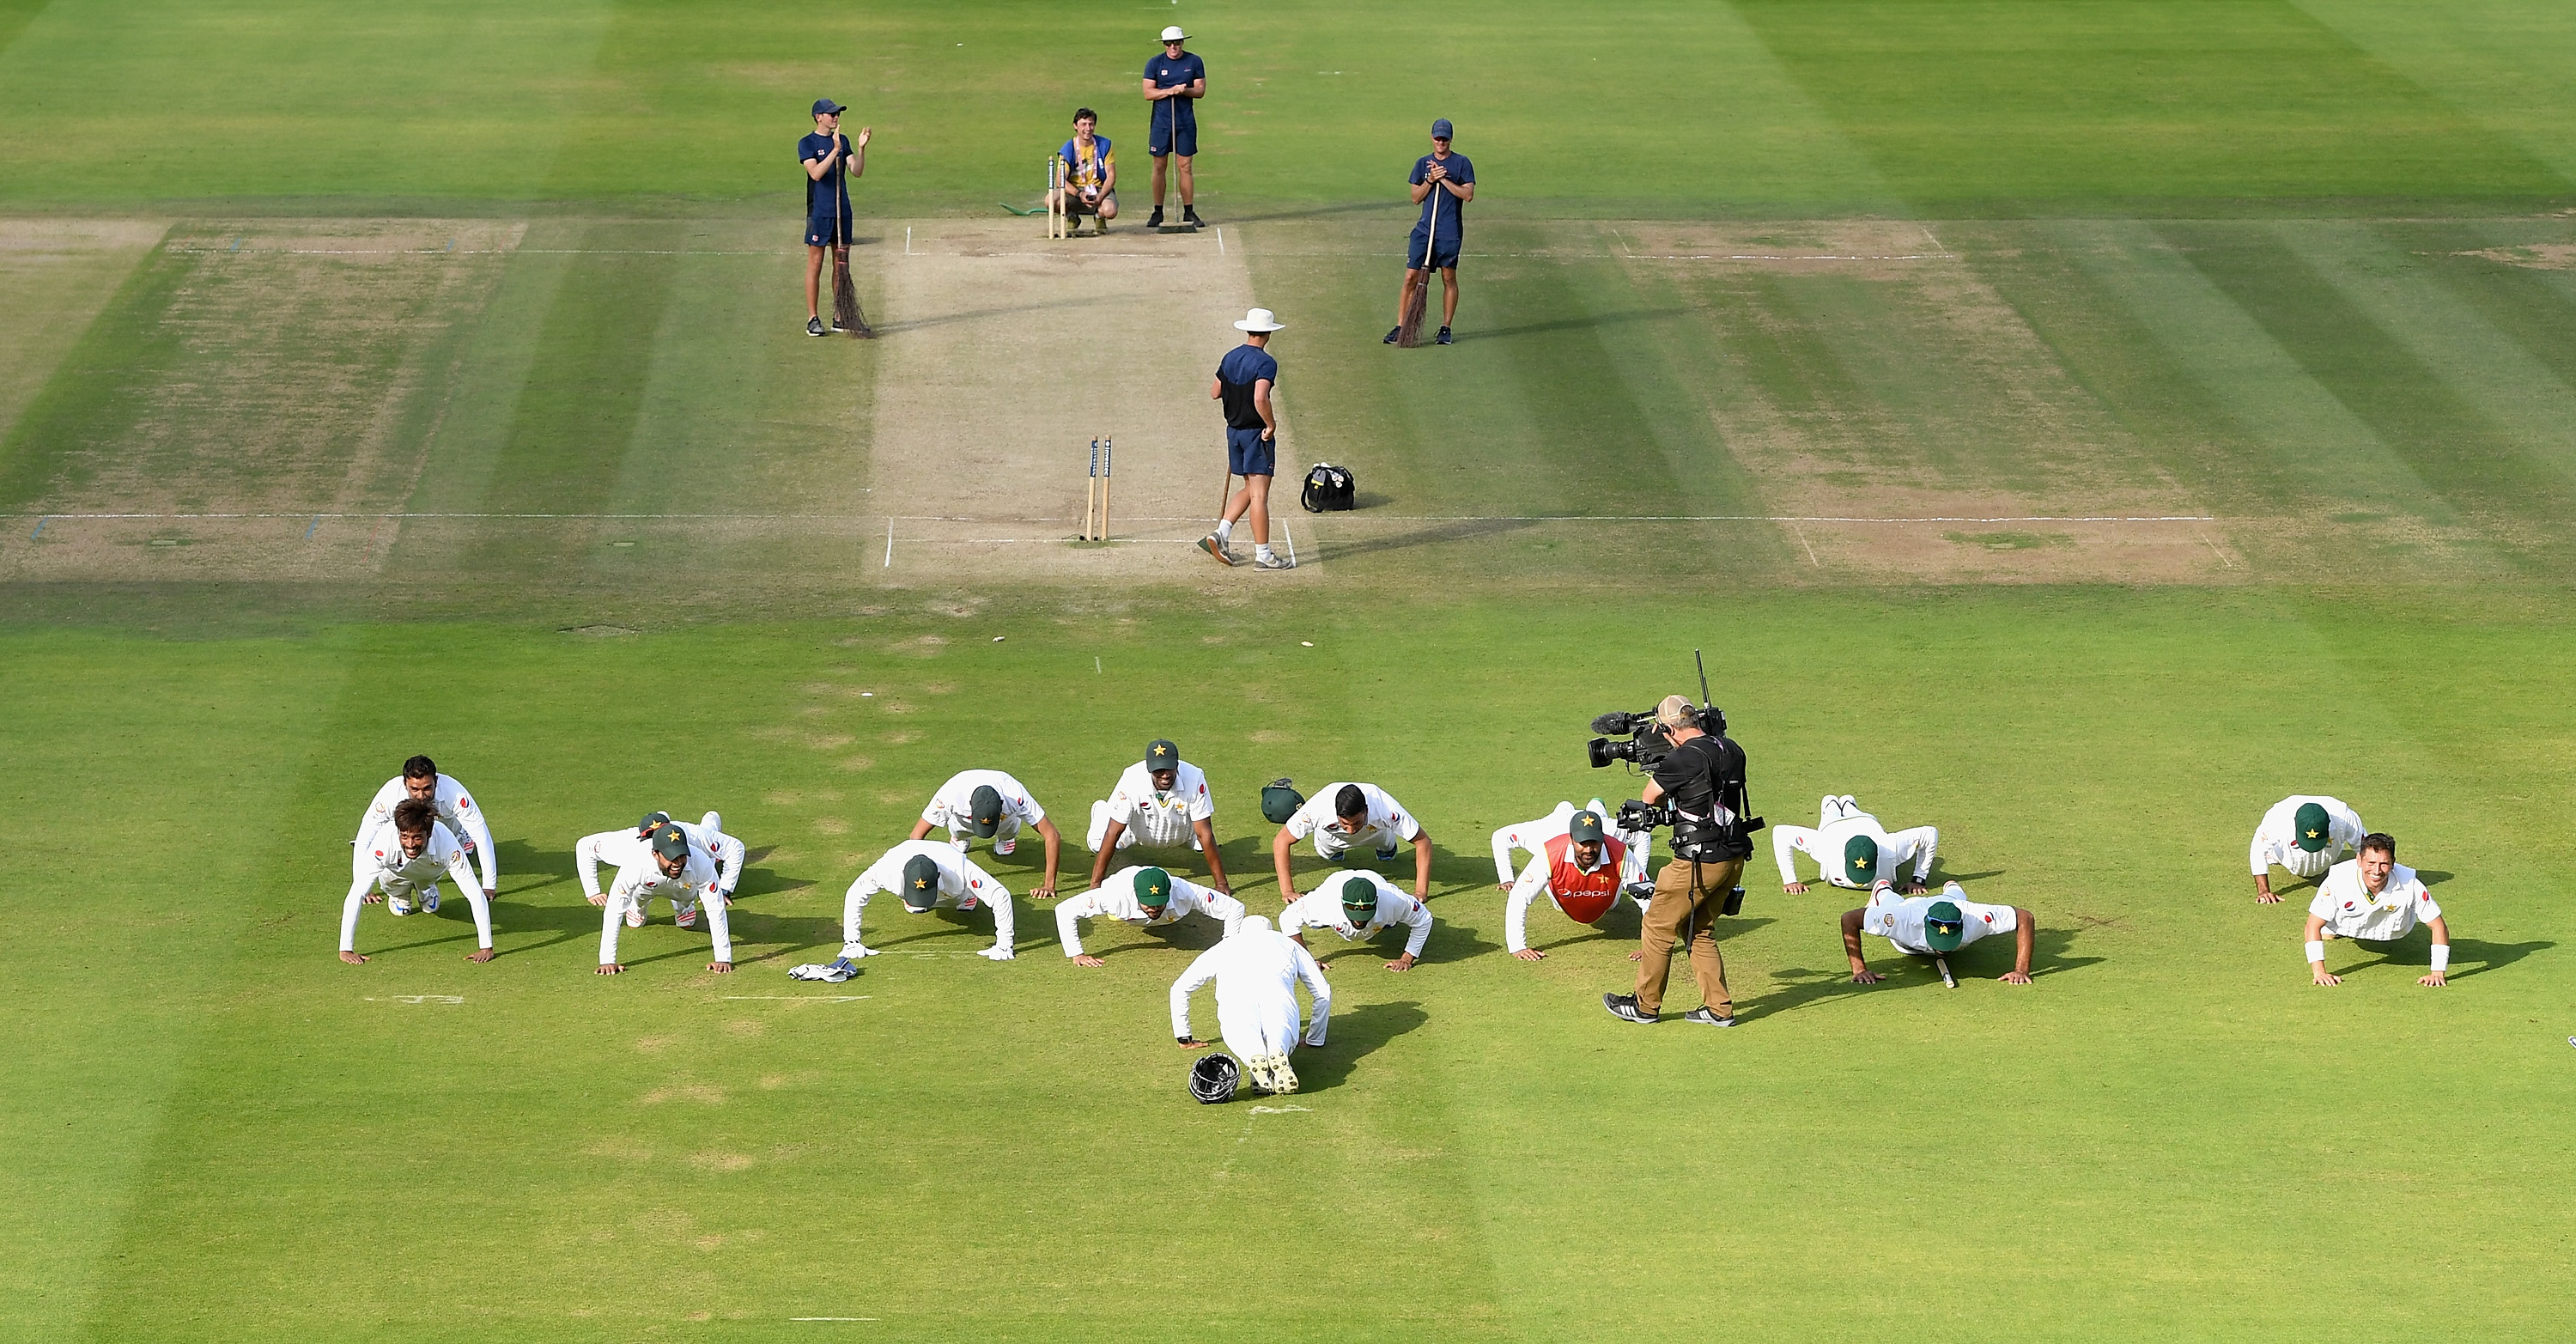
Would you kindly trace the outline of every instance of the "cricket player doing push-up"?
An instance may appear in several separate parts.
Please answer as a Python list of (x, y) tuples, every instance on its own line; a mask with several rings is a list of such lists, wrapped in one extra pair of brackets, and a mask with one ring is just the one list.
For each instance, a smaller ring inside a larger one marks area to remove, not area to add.
[(1003, 771), (971, 768), (954, 775), (935, 792), (908, 838), (919, 841), (938, 827), (948, 829), (951, 843), (960, 853), (970, 850), (973, 839), (990, 839), (993, 854), (1004, 857), (1014, 854), (1024, 825), (1036, 829), (1044, 840), (1044, 877), (1029, 893), (1036, 900), (1054, 898), (1061, 853), (1061, 835), (1040, 804), (1018, 780)]
[(488, 900), (475, 884), (463, 849), (445, 825), (437, 820), (430, 802), (408, 796), (392, 806), (387, 819), (360, 837), (353, 853), (352, 882), (344, 903), (339, 958), (350, 965), (368, 961), (353, 949), (360, 907), (382, 900), (397, 918), (411, 914), (417, 896), (419, 909), (434, 914), (440, 905), (436, 876), (445, 870), (468, 898), (476, 928), (479, 949), (467, 959), (485, 963), (494, 956)]
[(828, 967), (836, 971), (855, 971), (855, 961), (880, 951), (863, 945), (862, 919), (871, 895), (882, 892), (896, 892), (908, 914), (928, 914), (944, 901), (965, 914), (985, 906), (993, 912), (995, 944), (976, 954), (994, 962), (1014, 959), (1015, 918), (1009, 892), (995, 879), (950, 844), (918, 839), (898, 843), (854, 880), (846, 892), (843, 923), (845, 939), (839, 958)]
[[(1611, 912), (1622, 889), (1621, 878), (1630, 868), (1629, 860), (1638, 852), (1627, 844), (1628, 837), (1610, 838), (1597, 800), (1592, 808), (1570, 813), (1562, 833), (1545, 839), (1509, 890), (1506, 915), (1506, 946), (1514, 957), (1527, 961), (1543, 960), (1546, 954), (1526, 945), (1526, 913), (1539, 894), (1546, 893), (1561, 912), (1582, 925), (1596, 924)], [(1633, 884), (1625, 888), (1642, 915), (1649, 906), (1653, 886), (1646, 884), (1642, 895)]]
[(1868, 906), (1843, 913), (1840, 929), (1854, 984), (1875, 984), (1883, 978), (1868, 968), (1861, 949), (1863, 933), (1887, 938), (1901, 953), (1938, 959), (1948, 980), (1945, 957), (1990, 934), (2013, 933), (2016, 937), (2015, 967), (1999, 979), (2011, 984), (2028, 985), (2035, 938), (2035, 920), (2026, 908), (1980, 904), (1967, 900), (1963, 888), (1953, 880), (1937, 895), (1901, 896), (1890, 882), (1882, 878), (1874, 884)]
[(1273, 848), (1278, 886), (1284, 898), (1293, 902), (1298, 891), (1292, 879), (1291, 854), (1295, 841), (1310, 838), (1315, 855), (1331, 863), (1356, 850), (1372, 851), (1380, 862), (1394, 859), (1401, 844), (1412, 844), (1416, 861), (1415, 898), (1427, 900), (1432, 860), (1431, 837), (1395, 798), (1373, 784), (1345, 783), (1332, 784), (1301, 805), (1274, 836)]
[(2445, 987), (2451, 949), (2446, 920), (2414, 869), (2395, 863), (2396, 841), (2386, 833), (2371, 833), (2359, 839), (2357, 857), (2333, 866), (2316, 890), (2305, 926), (2305, 953), (2314, 985), (2339, 986), (2343, 978), (2325, 970), (2325, 939), (2337, 937), (2374, 942), (2394, 942), (2408, 936), (2420, 921), (2428, 927), (2431, 941), (2429, 973), (2417, 981), (2426, 987)]
[[(666, 812), (658, 810), (644, 815), (634, 827), (582, 836), (575, 848), (576, 871), (587, 901), (595, 906), (605, 906), (607, 897), (599, 883), (598, 868), (605, 863), (613, 872), (649, 856), (651, 835), (662, 826), (679, 826), (697, 852), (707, 857), (718, 873), (717, 893), (729, 907), (748, 851), (742, 841), (721, 831), (721, 814), (709, 810), (696, 825), (676, 821)], [(674, 907), (675, 922), (683, 929), (694, 928), (699, 913), (695, 904)]]
[(395, 806), (406, 797), (420, 800), (432, 808), (436, 819), (480, 866), (483, 892), (487, 900), (497, 897), (497, 860), (493, 840), (476, 802), (460, 782), (440, 772), (430, 756), (416, 755), (406, 760), (401, 774), (382, 785), (361, 817), (353, 844), (364, 840), (371, 831), (391, 818)]
[(1159, 738), (1147, 744), (1144, 759), (1126, 768), (1107, 799), (1093, 802), (1087, 844), (1095, 853), (1089, 884), (1098, 888), (1106, 875), (1113, 856), (1135, 847), (1159, 850), (1187, 849), (1204, 855), (1211, 884), (1218, 892), (1231, 893), (1212, 828), (1213, 802), (1204, 772), (1182, 759), (1175, 743)]
[(1102, 884), (1060, 904), (1055, 913), (1060, 940), (1066, 956), (1078, 966), (1096, 969), (1104, 964), (1100, 958), (1083, 951), (1078, 925), (1082, 919), (1105, 916), (1138, 928), (1168, 925), (1193, 912), (1221, 923), (1226, 934), (1232, 935), (1246, 915), (1241, 900), (1174, 876), (1157, 866), (1128, 867), (1110, 875)]
[(1273, 1093), (1294, 1092), (1299, 1085), (1288, 1055), (1301, 1041), (1295, 986), (1302, 981), (1312, 1002), (1302, 1043), (1312, 1048), (1324, 1046), (1332, 991), (1321, 970), (1304, 945), (1271, 929), (1267, 918), (1249, 915), (1224, 940), (1195, 959), (1170, 990), (1172, 1028), (1179, 1046), (1193, 1050), (1209, 1044), (1194, 1037), (1189, 1019), (1189, 999), (1197, 989), (1214, 981), (1221, 1036), (1228, 1050), (1239, 1059), (1253, 1084)]
[(669, 900), (675, 911), (704, 906), (711, 928), (713, 958), (706, 969), (720, 975), (733, 971), (732, 945), (726, 904), (717, 891), (717, 877), (710, 858), (691, 843), (682, 827), (666, 824), (654, 832), (644, 850), (621, 867), (605, 898), (597, 975), (615, 975), (627, 970), (616, 958), (620, 926), (640, 928), (645, 924), (647, 903), (656, 896)]
[(2269, 869), (2276, 864), (2299, 878), (2321, 879), (2338, 859), (2355, 855), (2368, 830), (2354, 810), (2337, 798), (2320, 795), (2294, 795), (2271, 806), (2260, 821), (2249, 845), (2249, 865), (2258, 903), (2275, 904), (2282, 899), (2270, 889)]
[(1852, 795), (1825, 795), (1821, 801), (1819, 825), (1814, 829), (1784, 825), (1773, 829), (1774, 854), (1785, 893), (1802, 895), (1808, 887), (1797, 879), (1792, 853), (1803, 853), (1817, 863), (1821, 882), (1857, 890), (1871, 890), (1882, 877), (1895, 883), (1893, 875), (1910, 862), (1913, 868), (1912, 878), (1899, 889), (1906, 896), (1924, 892), (1937, 854), (1938, 833), (1935, 827), (1923, 826), (1892, 833), (1886, 831), (1875, 816), (1858, 808)]
[[(1562, 801), (1546, 816), (1497, 829), (1491, 837), (1498, 889), (1510, 891), (1522, 869), (1513, 866), (1513, 851), (1524, 851), (1534, 859), (1545, 853), (1547, 842), (1566, 835), (1577, 809), (1570, 801)], [(1652, 895), (1652, 884), (1648, 877), (1652, 832), (1620, 832), (1612, 834), (1622, 848), (1620, 880), (1641, 903)], [(1587, 810), (1604, 819), (1611, 815), (1600, 798), (1591, 799)]]
[(1282, 913), (1278, 931), (1304, 946), (1304, 928), (1329, 928), (1347, 941), (1365, 941), (1383, 930), (1400, 925), (1408, 929), (1407, 945), (1400, 958), (1384, 963), (1387, 971), (1404, 972), (1416, 964), (1434, 923), (1425, 902), (1405, 894), (1374, 872), (1352, 870), (1323, 877), (1312, 892), (1289, 904)]

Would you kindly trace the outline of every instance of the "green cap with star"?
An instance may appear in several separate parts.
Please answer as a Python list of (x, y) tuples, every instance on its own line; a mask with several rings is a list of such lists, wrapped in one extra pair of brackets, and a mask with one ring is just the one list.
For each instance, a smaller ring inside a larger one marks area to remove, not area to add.
[(1139, 905), (1149, 909), (1162, 909), (1168, 905), (1172, 897), (1173, 883), (1167, 871), (1158, 867), (1142, 867), (1136, 874), (1133, 885), (1133, 894)]
[(1339, 901), (1347, 914), (1357, 920), (1374, 917), (1379, 899), (1378, 887), (1368, 874), (1352, 873), (1347, 876), (1340, 887)]
[(937, 861), (926, 855), (915, 854), (904, 865), (901, 898), (907, 910), (912, 913), (924, 913), (934, 908), (940, 893), (940, 869)]
[(678, 825), (666, 823), (652, 834), (651, 843), (653, 852), (666, 859), (685, 859), (691, 850), (685, 833)]
[(1596, 843), (1604, 840), (1605, 828), (1600, 813), (1587, 809), (1575, 812), (1569, 819), (1568, 838), (1577, 843)]
[(980, 785), (971, 792), (969, 803), (969, 818), (971, 831), (977, 838), (988, 838), (996, 835), (1003, 813), (1002, 799), (997, 789), (989, 785)]
[(1144, 758), (1144, 764), (1149, 773), (1177, 769), (1180, 763), (1180, 754), (1175, 743), (1168, 739), (1156, 739), (1148, 744)]
[(1926, 908), (1924, 918), (1924, 933), (1926, 945), (1934, 952), (1941, 953), (1957, 950), (1963, 944), (1965, 925), (1964, 913), (1956, 903), (1939, 899)]
[(2323, 850), (2330, 841), (2330, 816), (2320, 803), (2310, 802), (2301, 805), (2294, 814), (2293, 842), (2300, 850), (2311, 853)]
[(1843, 861), (1846, 879), (1852, 886), (1866, 888), (1877, 879), (1880, 855), (1876, 841), (1867, 835), (1855, 835), (1848, 839), (1844, 848)]

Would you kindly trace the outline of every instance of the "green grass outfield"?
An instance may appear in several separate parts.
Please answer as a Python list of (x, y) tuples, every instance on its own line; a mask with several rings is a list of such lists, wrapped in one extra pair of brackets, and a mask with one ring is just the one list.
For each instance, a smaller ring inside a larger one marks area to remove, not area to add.
[[(273, 5), (0, 1), (0, 824), (18, 952), (2, 971), (0, 1253), (17, 1271), (0, 1339), (1428, 1339), (2547, 1338), (2571, 1315), (2569, 874), (2554, 841), (2576, 780), (2563, 682), (2576, 574), (2576, 19), (2539, 3), (1851, 3), (757, 7), (637, 3)], [(1320, 561), (1289, 577), (1190, 567), (1096, 583), (1069, 546), (1072, 482), (1032, 473), (1024, 535), (976, 553), (910, 521), (885, 564), (871, 412), (910, 312), (874, 348), (796, 335), (791, 142), (824, 92), (874, 124), (862, 287), (890, 284), (895, 224), (1000, 218), (1077, 101), (1141, 150), (1133, 73), (1168, 20), (1211, 60), (1201, 202), (1283, 314), (1293, 454), (1354, 462), (1371, 507), (1298, 527)], [(1290, 1110), (1189, 1105), (1163, 993), (1205, 935), (1103, 934), (1105, 969), (1066, 966), (1047, 910), (1021, 901), (1018, 961), (986, 964), (982, 922), (878, 913), (865, 975), (828, 995), (781, 972), (831, 953), (841, 890), (955, 768), (1009, 767), (1070, 827), (1154, 734), (1210, 768), (1237, 890), (1273, 914), (1259, 783), (1371, 778), (1414, 807), (1441, 843), (1427, 963), (1403, 977), (1328, 939), (1340, 1011)], [(1680, 688), (1703, 646), (1775, 823), (1850, 791), (1893, 824), (1938, 823), (1946, 874), (2039, 916), (2037, 984), (2001, 986), (2007, 948), (1972, 949), (1956, 993), (1911, 967), (1866, 990), (1843, 978), (1832, 894), (1781, 895), (1760, 852), (1725, 944), (1744, 1027), (1613, 1024), (1633, 915), (1596, 936), (1534, 911), (1535, 966), (1505, 956), (1487, 832), (1631, 781), (1580, 766), (1585, 720)], [(2338, 991), (2301, 980), (2298, 906), (2256, 907), (2238, 857), (2263, 806), (2311, 788), (2349, 799), (2431, 876), (2456, 932), (2455, 986), (2421, 990), (2422, 938), (2387, 959), (2335, 943)], [(362, 919), (363, 969), (331, 957), (357, 805), (423, 748), (484, 799), (504, 861), (496, 962), (472, 967), (465, 916)], [(598, 979), (571, 843), (647, 808), (718, 809), (753, 848), (730, 979), (665, 922), (625, 936), (630, 975)], [(1400, 176), (1430, 115), (1453, 116), (1483, 178), (1456, 348), (1385, 352)], [(1792, 521), (1902, 513), (1992, 519), (1899, 526)], [(2050, 520), (2171, 514), (2153, 529)]]

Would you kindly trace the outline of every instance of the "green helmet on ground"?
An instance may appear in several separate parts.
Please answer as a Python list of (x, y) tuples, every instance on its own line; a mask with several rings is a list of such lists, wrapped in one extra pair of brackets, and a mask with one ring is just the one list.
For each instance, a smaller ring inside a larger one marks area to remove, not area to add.
[(924, 913), (934, 908), (940, 893), (940, 870), (936, 861), (929, 856), (916, 854), (904, 865), (901, 898), (907, 910), (912, 913)]
[(1261, 810), (1264, 818), (1275, 824), (1286, 824), (1304, 804), (1305, 797), (1294, 789), (1291, 778), (1279, 778), (1261, 790)]

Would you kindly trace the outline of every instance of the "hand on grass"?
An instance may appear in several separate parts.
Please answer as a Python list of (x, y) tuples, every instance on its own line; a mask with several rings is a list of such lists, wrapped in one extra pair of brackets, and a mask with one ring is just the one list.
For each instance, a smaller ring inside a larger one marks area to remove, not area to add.
[(623, 973), (626, 969), (622, 964), (614, 963), (601, 963), (594, 972), (599, 975), (615, 975)]
[(1808, 889), (1807, 884), (1793, 881), (1784, 885), (1783, 890), (1785, 894), (1796, 895), (1804, 895)]
[(347, 964), (354, 965), (364, 964), (368, 959), (364, 956), (353, 951), (343, 950), (338, 955), (340, 960)]
[(1525, 948), (1512, 954), (1515, 958), (1527, 961), (1535, 961), (1544, 959), (1546, 954), (1534, 948)]
[(2324, 970), (2322, 963), (2312, 963), (2312, 983), (2321, 986), (2336, 986), (2342, 983), (2341, 978)]
[(2032, 983), (2032, 978), (2027, 972), (2016, 970), (2007, 973), (2000, 978), (2004, 983), (2019, 985), (2028, 985)]
[(1881, 983), (1883, 977), (1865, 968), (1859, 968), (1852, 971), (1851, 979), (1852, 983), (1865, 985)]
[(2433, 987), (2447, 987), (2447, 978), (2445, 972), (2436, 971), (2419, 978), (2417, 983), (2422, 986)]
[(1385, 969), (1394, 972), (1402, 972), (1411, 969), (1416, 963), (1416, 959), (1411, 953), (1407, 953), (1394, 960), (1385, 963)]
[(716, 961), (708, 964), (707, 970), (716, 974), (731, 974), (734, 968), (733, 963), (726, 961)]
[(2282, 897), (2268, 890), (2258, 893), (2256, 900), (2262, 904), (2276, 904), (2281, 902)]
[(1191, 1038), (1177, 1041), (1176, 1045), (1180, 1048), (1187, 1049), (1205, 1049), (1212, 1043)]
[(361, 905), (373, 905), (382, 903), (385, 899), (380, 891), (370, 891), (362, 897)]
[(1633, 962), (1642, 960), (1643, 955), (1642, 950), (1631, 950), (1627, 955), (1627, 959)]
[(475, 963), (487, 963), (495, 957), (495, 950), (490, 948), (482, 948), (467, 955), (466, 959)]
[(1056, 898), (1057, 892), (1054, 883), (1048, 882), (1033, 888), (1030, 893), (1031, 900), (1051, 900)]
[(608, 901), (605, 894), (594, 894), (586, 897), (587, 901), (595, 907), (604, 907)]
[(1098, 956), (1083, 954), (1072, 958), (1072, 963), (1077, 966), (1091, 968), (1101, 967), (1104, 963)]

